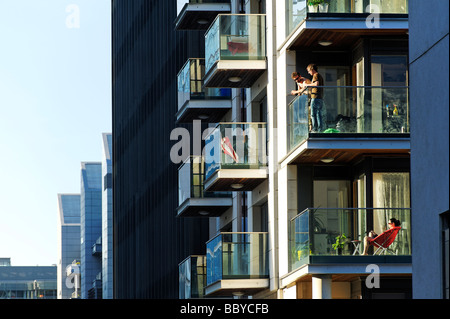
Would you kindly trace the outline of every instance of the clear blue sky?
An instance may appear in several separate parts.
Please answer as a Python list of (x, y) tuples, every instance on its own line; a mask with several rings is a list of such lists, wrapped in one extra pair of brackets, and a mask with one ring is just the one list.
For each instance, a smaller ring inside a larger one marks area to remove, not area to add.
[(0, 257), (10, 257), (13, 266), (44, 265), (57, 264), (57, 193), (80, 193), (80, 162), (85, 161), (102, 161), (102, 132), (111, 132), (111, 77), (110, 0), (0, 0)]

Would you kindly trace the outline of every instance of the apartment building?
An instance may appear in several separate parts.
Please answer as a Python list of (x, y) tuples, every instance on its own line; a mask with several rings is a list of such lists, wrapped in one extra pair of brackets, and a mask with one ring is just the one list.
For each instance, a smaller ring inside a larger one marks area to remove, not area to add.
[[(311, 5), (305, 0), (267, 1), (191, 1), (179, 1), (174, 28), (180, 34), (204, 32), (204, 56), (188, 56), (177, 77), (178, 107), (174, 120), (179, 127), (187, 123), (193, 124), (192, 137), (198, 148), (187, 155), (178, 167), (178, 219), (209, 220), (208, 237), (203, 254), (184, 255), (179, 265), (179, 298), (205, 297), (323, 299), (334, 298), (412, 298), (410, 179), (410, 142), (408, 0), (377, 1), (349, 0), (325, 1), (319, 5)], [(312, 62), (323, 79), (321, 87), (309, 87), (299, 96), (290, 92), (298, 88), (292, 77), (293, 71), (310, 80), (312, 76), (307, 70)], [(401, 222), (394, 233), (388, 232), (380, 247), (370, 246), (365, 256), (364, 241), (371, 229), (379, 235), (388, 229), (391, 217)], [(323, 100), (322, 110), (312, 99)], [(312, 128), (320, 120), (323, 125)]]

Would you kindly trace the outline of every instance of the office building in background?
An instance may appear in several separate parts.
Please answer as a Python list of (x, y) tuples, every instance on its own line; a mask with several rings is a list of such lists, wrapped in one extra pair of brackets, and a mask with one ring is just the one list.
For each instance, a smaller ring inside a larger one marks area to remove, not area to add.
[[(80, 194), (58, 194), (57, 198), (58, 202), (58, 217), (57, 221), (58, 227), (58, 252), (57, 277), (58, 299), (68, 299), (73, 298), (74, 288), (75, 284), (72, 277), (68, 282), (66, 269), (72, 265), (73, 261), (79, 261), (81, 256), (80, 243)], [(72, 269), (79, 273), (79, 269)]]

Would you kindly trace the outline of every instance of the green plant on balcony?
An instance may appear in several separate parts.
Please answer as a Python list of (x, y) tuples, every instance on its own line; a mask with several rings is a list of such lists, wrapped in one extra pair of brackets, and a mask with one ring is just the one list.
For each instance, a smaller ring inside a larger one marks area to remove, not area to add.
[(336, 237), (335, 238), (336, 240), (334, 244), (332, 244), (332, 248), (335, 250), (338, 255), (340, 255), (345, 245), (347, 237), (346, 238), (345, 233), (343, 233), (343, 234)]
[(313, 6), (321, 4), (325, 2), (325, 0), (308, 0), (308, 3), (307, 1), (308, 6)]
[(330, 0), (308, 0), (307, 3), (309, 12), (318, 12), (317, 8), (321, 12), (328, 12), (328, 5)]

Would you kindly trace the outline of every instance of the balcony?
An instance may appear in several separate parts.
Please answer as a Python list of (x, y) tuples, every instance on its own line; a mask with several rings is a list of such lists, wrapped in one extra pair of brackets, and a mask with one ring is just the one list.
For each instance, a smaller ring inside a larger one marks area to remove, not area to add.
[(177, 0), (177, 17), (175, 21), (175, 30), (206, 30), (218, 14), (225, 13), (229, 13), (231, 10), (230, 0)]
[(203, 298), (204, 293), (204, 289), (206, 282), (206, 256), (198, 255), (192, 255), (187, 258), (179, 264), (179, 299)]
[(176, 115), (177, 123), (188, 122), (198, 119), (209, 122), (216, 123), (231, 109), (231, 90), (226, 88), (203, 88), (203, 79), (205, 72), (205, 59), (195, 58), (197, 59), (189, 59), (178, 74), (178, 111)]
[(408, 28), (408, 0), (375, 1), (355, 0), (331, 1), (323, 6), (307, 6), (307, 0), (285, 0), (287, 13), (286, 20), (286, 36), (290, 38), (287, 44), (287, 48), (300, 50), (302, 48), (315, 46), (320, 48), (319, 41), (326, 41), (333, 47), (355, 42), (355, 39), (362, 36), (387, 34), (392, 35), (406, 35)]
[(102, 254), (102, 240), (101, 235), (92, 246), (92, 255), (95, 256), (101, 256)]
[(204, 79), (204, 87), (234, 88), (244, 88), (251, 87), (256, 80), (264, 73), (267, 67), (266, 62), (266, 42), (265, 38), (266, 32), (265, 19), (265, 15), (255, 14), (250, 15), (240, 14), (219, 14), (208, 30), (205, 35), (205, 43), (206, 73)]
[(177, 209), (177, 216), (180, 217), (216, 217), (220, 215), (232, 206), (231, 192), (210, 192), (204, 190), (204, 169), (205, 165), (202, 156), (191, 156), (186, 160), (185, 160), (178, 170), (179, 186), (179, 205)]
[[(382, 271), (388, 274), (411, 274), (411, 218), (410, 209), (406, 208), (311, 208), (303, 211), (290, 221), (289, 232), (289, 267), (291, 280), (313, 273), (327, 274), (328, 273), (367, 274), (365, 269), (368, 264), (383, 264)], [(367, 255), (363, 255), (364, 249), (364, 238), (371, 229), (378, 234), (389, 228), (387, 224), (390, 218), (395, 218), (401, 221), (400, 229), (394, 241), (385, 252), (377, 251), (371, 246)], [(344, 234), (342, 249), (335, 249), (336, 237)]]
[(267, 156), (266, 123), (234, 123), (219, 123), (210, 133), (205, 142), (205, 190), (210, 191), (248, 191), (252, 190), (267, 178)]
[(314, 163), (325, 157), (329, 157), (335, 159), (334, 163), (348, 163), (367, 153), (383, 153), (408, 155), (409, 148), (409, 92), (408, 87), (321, 87), (323, 91), (323, 100), (322, 117), (324, 126), (320, 132), (311, 132), (311, 125), (310, 110), (308, 104), (308, 95), (297, 96), (288, 106), (287, 135), (287, 151), (293, 153), (290, 157), (289, 163)]
[(268, 233), (221, 233), (207, 242), (206, 269), (206, 279), (205, 296), (225, 296), (245, 294), (250, 295), (269, 287), (269, 265), (268, 242)]

